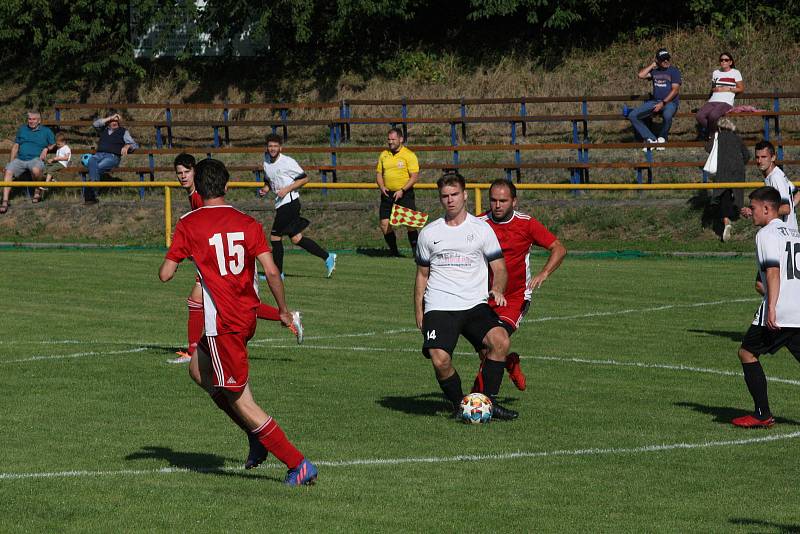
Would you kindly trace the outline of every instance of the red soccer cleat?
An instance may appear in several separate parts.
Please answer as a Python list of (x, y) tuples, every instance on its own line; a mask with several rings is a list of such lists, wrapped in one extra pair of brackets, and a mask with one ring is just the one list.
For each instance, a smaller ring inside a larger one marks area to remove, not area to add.
[(521, 368), (519, 355), (514, 352), (507, 354), (506, 364), (506, 368), (509, 374), (509, 377), (517, 388), (518, 390), (523, 391), (526, 389), (526, 377)]
[(741, 417), (735, 418), (731, 421), (733, 425), (743, 428), (767, 428), (772, 427), (775, 423), (775, 419), (771, 416), (765, 420), (761, 420), (752, 415), (747, 415)]

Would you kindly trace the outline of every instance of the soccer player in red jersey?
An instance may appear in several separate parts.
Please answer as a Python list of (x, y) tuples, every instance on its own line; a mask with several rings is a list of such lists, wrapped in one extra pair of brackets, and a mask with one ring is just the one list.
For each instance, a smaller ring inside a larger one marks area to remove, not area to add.
[[(490, 296), (489, 304), (503, 323), (510, 336), (520, 325), (522, 319), (529, 310), (532, 291), (539, 288), (543, 283), (560, 265), (567, 252), (561, 242), (538, 221), (533, 217), (516, 211), (517, 205), (516, 187), (513, 182), (502, 179), (493, 182), (490, 188), (490, 210), (480, 216), (494, 230), (502, 249), (508, 272), (508, 282), (505, 294), (506, 302), (505, 306), (498, 306)], [(526, 390), (526, 378), (521, 369), (519, 355), (515, 352), (509, 352), (506, 361), (506, 368), (512, 381), (519, 390)], [(533, 245), (549, 250), (549, 258), (543, 267), (535, 276), (531, 277), (529, 262), (529, 252)], [(480, 393), (483, 389), (480, 370), (472, 390)], [(481, 354), (482, 361), (486, 355)]]
[[(199, 276), (187, 299), (188, 312), (187, 331), (188, 343), (187, 350), (176, 351), (178, 357), (167, 361), (174, 364), (188, 363), (202, 335), (204, 326), (202, 293)], [(191, 210), (197, 209), (203, 206), (203, 201), (194, 184), (196, 160), (191, 154), (181, 153), (174, 159), (174, 168), (180, 184), (187, 191)], [(262, 303), (257, 310), (257, 318), (273, 321), (281, 321), (277, 308)], [(293, 311), (292, 316), (292, 322), (288, 327), (297, 338), (298, 343), (302, 343), (303, 328), (300, 311)]]
[(164, 282), (172, 279), (181, 261), (190, 257), (195, 264), (201, 280), (204, 302), (205, 333), (192, 356), (190, 374), (199, 375), (202, 385), (211, 395), (216, 404), (241, 428), (256, 438), (263, 448), (263, 458), (269, 451), (289, 468), (285, 483), (293, 486), (313, 483), (317, 476), (317, 468), (304, 457), (286, 437), (279, 425), (255, 402), (248, 382), (249, 374), (247, 343), (254, 334), (257, 320), (256, 311), (260, 303), (258, 295), (256, 261), (262, 265), (271, 291), (277, 304), (282, 322), (286, 325), (291, 324), (291, 315), (286, 305), (283, 285), (267, 244), (263, 228), (258, 221), (226, 204), (224, 197), (229, 175), (223, 163), (207, 158), (196, 166), (196, 187), (204, 202), (204, 206), (183, 216), (176, 226), (173, 241), (159, 270), (159, 278)]

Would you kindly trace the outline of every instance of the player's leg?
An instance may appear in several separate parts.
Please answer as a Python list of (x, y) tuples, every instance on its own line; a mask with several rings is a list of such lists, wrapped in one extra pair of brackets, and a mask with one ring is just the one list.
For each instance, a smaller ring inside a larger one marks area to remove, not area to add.
[(737, 426), (746, 427), (768, 427), (773, 425), (774, 421), (769, 406), (767, 388), (767, 380), (759, 359), (760, 355), (767, 351), (774, 342), (773, 335), (764, 327), (751, 325), (744, 338), (738, 352), (738, 356), (742, 366), (745, 383), (754, 403), (754, 414), (733, 419), (732, 423)]
[(391, 196), (387, 196), (382, 194), (380, 199), (379, 210), (379, 226), (386, 243), (392, 256), (399, 257), (400, 255), (397, 245), (396, 235), (389, 223), (389, 218), (391, 213), (393, 201)]
[(187, 321), (187, 349), (176, 351), (179, 357), (168, 361), (171, 363), (189, 363), (192, 354), (195, 350), (204, 330), (204, 313), (202, 291), (199, 278), (195, 282), (195, 283), (187, 299), (188, 316)]
[(278, 269), (283, 277), (283, 267), (284, 249), (282, 241), (282, 236), (275, 233), (274, 227), (270, 236), (270, 246), (272, 250), (273, 259)]
[(335, 268), (336, 254), (330, 253), (321, 247), (318, 243), (299, 232), (299, 233), (290, 236), (292, 243), (299, 246), (311, 254), (318, 257), (325, 262), (327, 271), (327, 277), (331, 276)]
[[(509, 337), (518, 329), (522, 319), (527, 313), (530, 305), (530, 300), (514, 300), (507, 302), (506, 306), (497, 306), (491, 299), (489, 304), (502, 322), (502, 326), (506, 329)], [(509, 352), (506, 358), (505, 368), (508, 373), (510, 378), (519, 391), (524, 391), (526, 388), (526, 377), (522, 369), (519, 354), (515, 352)], [(483, 375), (483, 362), (486, 358), (489, 349), (482, 345), (478, 351), (481, 363), (473, 385), (472, 392), (484, 392)]]
[(452, 364), (451, 356), (456, 346), (462, 322), (458, 312), (430, 311), (424, 315), (422, 330), (424, 340), (422, 350), (423, 355), (431, 360), (437, 381), (446, 399), (450, 401), (454, 414), (459, 410), (460, 403), (464, 396), (460, 377)]

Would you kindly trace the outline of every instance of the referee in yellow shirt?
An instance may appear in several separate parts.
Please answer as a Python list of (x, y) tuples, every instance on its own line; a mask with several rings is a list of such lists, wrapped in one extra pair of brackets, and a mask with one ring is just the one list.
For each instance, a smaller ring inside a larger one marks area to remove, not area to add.
[[(402, 132), (399, 128), (393, 128), (388, 131), (387, 141), (388, 149), (383, 151), (380, 155), (376, 170), (376, 181), (381, 193), (381, 198), (379, 210), (380, 227), (392, 255), (397, 257), (401, 256), (397, 247), (397, 241), (393, 228), (388, 224), (393, 204), (397, 204), (410, 209), (416, 210), (414, 191), (413, 187), (419, 176), (419, 164), (416, 156), (413, 152), (403, 145), (404, 139)], [(418, 235), (416, 230), (408, 229), (407, 233), (413, 254), (416, 250)]]

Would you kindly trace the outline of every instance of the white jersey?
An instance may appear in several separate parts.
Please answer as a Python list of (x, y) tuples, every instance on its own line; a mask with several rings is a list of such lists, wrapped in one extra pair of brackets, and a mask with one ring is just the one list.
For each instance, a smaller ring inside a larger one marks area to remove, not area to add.
[(283, 154), (279, 154), (277, 160), (273, 162), (265, 161), (263, 165), (266, 179), (272, 192), (276, 195), (275, 204), (276, 209), (300, 197), (299, 192), (295, 190), (285, 197), (277, 197), (277, 191), (291, 184), (296, 180), (304, 178), (306, 174), (296, 161), (292, 158)]
[(424, 311), (438, 310), (447, 311), (468, 310), (477, 305), (488, 301), (488, 263), (502, 257), (502, 251), (495, 233), (487, 223), (468, 213), (466, 220), (458, 226), (448, 226), (442, 217), (423, 228), (419, 235), (417, 246), (417, 264), (431, 269), (424, 295)]
[[(796, 229), (789, 228), (787, 224), (776, 217), (756, 234), (756, 256), (760, 280), (764, 287), (771, 290), (767, 285), (766, 270), (771, 267), (780, 267), (780, 283), (778, 299), (776, 306), (777, 324), (781, 327), (800, 328), (800, 232)], [(766, 326), (767, 312), (767, 294), (757, 311), (752, 325)]]
[(770, 174), (764, 179), (765, 185), (775, 188), (780, 194), (782, 204), (788, 204), (791, 212), (787, 215), (780, 218), (791, 228), (797, 230), (798, 228), (793, 197), (796, 191), (795, 187), (780, 168), (776, 166)]

